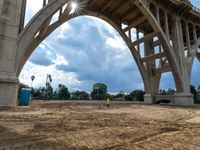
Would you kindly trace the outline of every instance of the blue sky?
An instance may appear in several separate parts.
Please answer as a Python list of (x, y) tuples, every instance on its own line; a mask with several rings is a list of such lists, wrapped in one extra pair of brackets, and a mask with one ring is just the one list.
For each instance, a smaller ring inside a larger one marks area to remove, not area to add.
[[(79, 90), (92, 91), (92, 83), (101, 82), (107, 84), (109, 92), (117, 92), (121, 90), (129, 92), (135, 89), (143, 89), (143, 83), (140, 74), (133, 58), (126, 45), (114, 28), (102, 20), (93, 17), (83, 16), (69, 21), (62, 25), (45, 40), (38, 47), (33, 53), (25, 65), (20, 75), (20, 81), (26, 84), (30, 85), (31, 81), (30, 76), (34, 74), (36, 78), (33, 84), (34, 87), (44, 86), (47, 73), (51, 74), (53, 79), (52, 85), (55, 89), (60, 83), (67, 85), (70, 91)], [(26, 22), (28, 22), (37, 11), (42, 7), (42, 0), (37, 0), (37, 4), (34, 0), (28, 0), (26, 16)], [(161, 88), (167, 88), (174, 87), (174, 82), (171, 73), (167, 73), (162, 76), (161, 83)], [(198, 69), (200, 66), (199, 62), (195, 61), (191, 83), (195, 85), (200, 85), (198, 78), (199, 73)], [(196, 6), (199, 5), (196, 0)]]

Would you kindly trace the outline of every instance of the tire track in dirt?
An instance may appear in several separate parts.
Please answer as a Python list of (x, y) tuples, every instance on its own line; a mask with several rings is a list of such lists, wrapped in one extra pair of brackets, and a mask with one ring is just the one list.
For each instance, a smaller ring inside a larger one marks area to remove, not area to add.
[[(11, 113), (3, 112), (0, 113), (0, 149), (47, 149), (55, 149), (84, 150), (88, 149), (101, 150), (107, 150), (114, 149), (112, 150), (153, 149), (171, 149), (175, 148), (192, 149), (198, 150), (200, 146), (200, 124), (187, 123), (186, 120), (194, 117), (198, 114), (200, 114), (200, 110), (187, 110), (168, 108), (150, 106), (134, 106), (134, 110), (132, 110), (133, 104), (128, 105), (121, 107), (117, 104), (113, 105), (110, 109), (99, 110), (96, 104), (89, 104), (93, 102), (82, 105), (73, 103), (74, 104), (66, 103), (47, 103), (35, 102), (32, 107), (38, 107), (37, 112), (33, 111)], [(164, 116), (160, 116), (161, 113)]]

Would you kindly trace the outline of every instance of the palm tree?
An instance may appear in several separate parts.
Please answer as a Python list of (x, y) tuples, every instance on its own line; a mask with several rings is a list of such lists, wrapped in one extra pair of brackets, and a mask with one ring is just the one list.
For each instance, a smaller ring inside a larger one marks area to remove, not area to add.
[(52, 82), (52, 78), (50, 74), (48, 75), (47, 75), (49, 79), (50, 84)]
[(31, 82), (31, 88), (33, 84), (34, 79), (35, 81), (35, 76), (33, 74), (31, 77), (32, 84)]
[(51, 84), (52, 80), (51, 74), (47, 74), (46, 81), (46, 85), (45, 98), (45, 102), (47, 98), (47, 94), (48, 86), (47, 86), (50, 81)]

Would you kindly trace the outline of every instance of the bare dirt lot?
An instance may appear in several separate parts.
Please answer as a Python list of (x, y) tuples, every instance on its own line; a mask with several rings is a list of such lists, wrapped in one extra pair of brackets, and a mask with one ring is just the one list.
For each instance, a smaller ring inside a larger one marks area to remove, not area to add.
[(43, 150), (50, 149), (54, 150), (58, 149), (75, 150), (85, 150), (89, 149), (102, 150), (108, 150), (112, 149), (116, 150), (155, 149), (191, 149), (196, 150), (200, 149), (200, 107), (188, 108), (174, 107), (170, 106), (146, 105), (142, 105), (130, 103), (112, 102), (111, 106), (108, 110), (107, 108), (99, 109), (100, 102), (95, 101), (85, 102), (81, 101), (73, 102), (66, 102), (60, 101), (54, 102), (32, 101), (29, 109), (7, 110), (0, 110), (0, 149), (31, 149), (35, 150), (39, 149)]

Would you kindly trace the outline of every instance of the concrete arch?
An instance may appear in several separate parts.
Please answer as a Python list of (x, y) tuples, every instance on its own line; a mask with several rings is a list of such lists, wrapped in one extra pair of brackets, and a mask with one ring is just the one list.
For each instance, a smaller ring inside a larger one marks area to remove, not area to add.
[(197, 41), (197, 43), (192, 46), (192, 48), (194, 51), (193, 55), (189, 58), (188, 59), (188, 67), (189, 65), (188, 70), (188, 76), (191, 84), (191, 82), (192, 70), (194, 65), (195, 57), (197, 58), (200, 63), (200, 56), (197, 51), (198, 47), (199, 49), (200, 43), (200, 37)]
[[(156, 19), (157, 12), (156, 8), (156, 4), (153, 2), (149, 2), (149, 8), (151, 12), (154, 16)], [(155, 10), (155, 11), (154, 12), (154, 10)]]
[(199, 61), (200, 63), (200, 56), (197, 50), (198, 50), (198, 49), (200, 45), (200, 38), (197, 34), (196, 27), (196, 25), (189, 21), (187, 24), (189, 25), (189, 24), (193, 26), (193, 30), (192, 28), (193, 32), (192, 30), (193, 34), (192, 32), (193, 35), (192, 35), (194, 39), (193, 40), (194, 42), (192, 46), (191, 47), (192, 51), (193, 51), (191, 56), (188, 58), (187, 57), (188, 61), (188, 67), (189, 65), (188, 70), (188, 75), (190, 80), (191, 80), (192, 70), (195, 58), (196, 57)]
[(192, 49), (196, 51), (195, 52), (192, 57), (188, 60), (189, 64), (188, 67), (189, 65), (188, 74), (190, 81), (190, 85), (192, 85), (191, 81), (192, 83), (192, 79), (193, 71), (195, 63), (195, 59), (196, 57), (198, 61), (200, 64), (200, 54), (198, 53), (198, 49), (200, 46), (200, 38), (198, 38), (197, 43), (192, 47), (195, 49)]
[[(41, 38), (35, 38), (38, 32), (61, 7), (67, 3), (66, 0), (54, 0), (37, 13), (18, 37), (17, 57), (16, 62), (16, 75), (18, 76), (23, 66), (30, 55), (37, 45), (46, 37), (58, 27), (63, 23), (68, 20), (76, 16), (66, 16), (62, 18), (56, 23), (51, 26), (48, 26), (47, 31)], [(184, 87), (182, 81), (182, 76), (176, 58), (176, 54), (174, 53), (169, 41), (167, 39), (160, 26), (152, 14), (146, 7), (141, 0), (136, 1), (132, 0), (128, 1), (132, 2), (146, 18), (156, 35), (159, 39), (165, 52), (166, 56), (171, 67), (174, 78), (176, 84), (177, 92), (184, 92)], [(150, 84), (150, 79), (147, 74), (147, 71), (138, 54), (136, 50), (132, 45), (131, 41), (128, 37), (123, 31), (120, 24), (104, 14), (101, 14), (100, 12), (92, 10), (88, 10), (80, 15), (90, 15), (98, 17), (105, 20), (113, 26), (118, 32), (122, 37), (130, 49), (135, 59), (143, 79), (145, 87), (146, 93), (151, 93), (150, 87), (151, 83)]]
[(192, 46), (192, 48), (194, 51), (194, 52), (190, 59), (189, 60), (189, 65), (188, 69), (189, 67), (188, 73), (191, 78), (192, 69), (194, 62), (196, 56), (200, 63), (200, 54), (199, 56), (197, 51), (200, 45), (200, 38), (198, 38), (197, 41), (197, 43)]
[[(25, 57), (21, 60), (20, 69), (17, 74), (19, 75), (19, 73), (21, 70), (23, 66), (31, 54), (38, 45), (48, 36), (53, 32), (60, 26), (64, 23), (68, 21), (77, 17), (84, 16), (91, 16), (96, 17), (105, 21), (114, 27), (114, 28), (120, 35), (121, 36), (131, 51), (132, 54), (137, 64), (141, 74), (145, 85), (148, 83), (145, 84), (145, 80), (146, 82), (148, 80), (146, 75), (147, 73), (137, 54), (135, 49), (134, 48), (131, 48), (131, 43), (128, 39), (125, 33), (124, 34), (120, 28), (119, 28), (118, 24), (117, 24), (111, 20), (106, 16), (98, 12), (92, 11), (86, 11), (84, 14), (75, 16), (76, 17), (66, 17), (61, 20), (63, 21), (58, 21), (52, 24), (49, 28), (44, 36), (44, 37), (38, 39), (38, 38), (33, 39), (32, 43), (29, 46), (26, 53), (26, 57)], [(135, 50), (132, 50), (130, 49), (134, 49)]]

